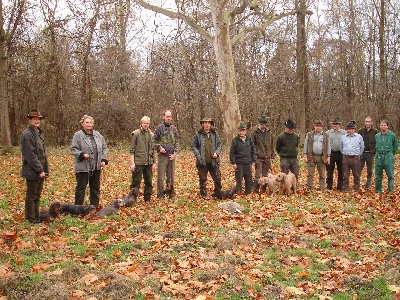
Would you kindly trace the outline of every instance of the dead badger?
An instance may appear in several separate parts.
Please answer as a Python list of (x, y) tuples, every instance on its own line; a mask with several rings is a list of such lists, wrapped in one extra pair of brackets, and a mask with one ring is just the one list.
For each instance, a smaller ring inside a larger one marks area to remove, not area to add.
[(217, 205), (222, 209), (225, 210), (227, 210), (232, 213), (236, 213), (238, 214), (242, 213), (243, 207), (237, 203), (232, 201), (227, 201), (229, 202), (223, 202)]

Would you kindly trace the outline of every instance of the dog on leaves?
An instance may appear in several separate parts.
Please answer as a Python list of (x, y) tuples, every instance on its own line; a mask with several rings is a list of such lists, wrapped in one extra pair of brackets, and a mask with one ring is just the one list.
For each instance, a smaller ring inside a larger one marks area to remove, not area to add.
[(215, 191), (211, 196), (213, 197), (221, 200), (228, 199), (232, 199), (237, 190), (233, 189), (228, 189), (230, 190), (222, 191), (223, 190)]
[(292, 190), (295, 195), (296, 193), (297, 185), (297, 181), (295, 176), (291, 171), (287, 174), (286, 174), (282, 172), (277, 174), (276, 179), (276, 180), (279, 184), (279, 189), (280, 193), (290, 195), (290, 194)]
[(61, 209), (61, 205), (62, 206), (60, 202), (53, 202), (50, 206), (48, 210), (40, 212), (39, 216), (39, 220), (40, 222), (47, 221), (53, 221), (57, 218), (60, 213)]
[[(275, 175), (269, 174), (269, 175), (265, 177), (262, 177), (258, 180), (258, 184), (262, 187), (264, 187), (268, 194), (274, 194), (278, 189), (280, 184), (276, 181), (277, 175)], [(260, 189), (260, 190), (261, 191), (263, 188)]]
[(139, 195), (139, 190), (136, 188), (132, 188), (128, 194), (128, 195), (122, 198), (124, 205), (123, 206), (127, 207), (131, 207), (135, 205), (137, 196)]
[(119, 208), (123, 206), (124, 205), (124, 201), (122, 199), (118, 199), (114, 201), (112, 205), (107, 206), (103, 208), (98, 212), (97, 212), (96, 216), (101, 217), (103, 217), (114, 214), (119, 212)]
[(96, 207), (93, 205), (78, 205), (68, 204), (64, 204), (61, 206), (61, 210), (60, 213), (66, 215), (64, 214), (69, 214), (76, 217), (79, 216), (85, 216), (91, 213), (97, 212), (96, 211)]

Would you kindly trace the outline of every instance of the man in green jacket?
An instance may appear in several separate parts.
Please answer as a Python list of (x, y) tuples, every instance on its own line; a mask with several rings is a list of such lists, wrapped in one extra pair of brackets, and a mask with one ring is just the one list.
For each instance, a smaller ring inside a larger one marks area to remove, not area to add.
[(149, 128), (150, 123), (150, 119), (148, 116), (144, 116), (141, 120), (141, 124), (139, 128), (132, 132), (132, 140), (130, 150), (130, 154), (132, 177), (132, 182), (130, 188), (139, 188), (143, 175), (144, 183), (144, 201), (150, 201), (153, 187), (152, 180), (153, 173), (156, 169), (155, 157), (156, 153), (153, 141), (153, 134)]
[(40, 205), (40, 199), (43, 188), (45, 178), (47, 178), (49, 173), (49, 166), (42, 131), (39, 126), (43, 117), (38, 110), (31, 110), (27, 116), (29, 121), (28, 127), (22, 132), (21, 139), (22, 165), (22, 169), (21, 176), (26, 179), (25, 217), (26, 220), (31, 223), (39, 223)]
[(288, 119), (285, 123), (285, 131), (278, 136), (275, 148), (276, 151), (280, 157), (280, 166), (281, 172), (288, 174), (290, 170), (295, 176), (298, 181), (299, 171), (298, 161), (297, 154), (298, 156), (299, 136), (294, 131), (296, 124), (292, 120)]
[(375, 191), (378, 193), (382, 193), (382, 181), (383, 171), (384, 169), (388, 178), (388, 191), (393, 193), (394, 189), (394, 156), (398, 148), (398, 139), (396, 135), (388, 129), (389, 125), (388, 121), (384, 119), (380, 121), (380, 132), (375, 135), (376, 152), (375, 165), (375, 174), (376, 184)]

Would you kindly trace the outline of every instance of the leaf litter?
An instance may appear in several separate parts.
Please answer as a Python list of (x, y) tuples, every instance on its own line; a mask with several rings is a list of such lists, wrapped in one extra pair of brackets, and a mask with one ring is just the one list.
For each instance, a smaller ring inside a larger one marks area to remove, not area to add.
[[(317, 297), (330, 300), (335, 293), (355, 293), (361, 289), (373, 289), (372, 280), (384, 277), (393, 297), (400, 295), (400, 281), (398, 267), (400, 260), (400, 222), (399, 193), (378, 195), (368, 190), (344, 195), (335, 191), (315, 191), (311, 194), (303, 188), (307, 171), (302, 167), (298, 196), (235, 195), (234, 201), (243, 209), (240, 214), (230, 213), (217, 207), (222, 201), (205, 201), (199, 197), (196, 168), (190, 152), (183, 152), (179, 157), (176, 172), (177, 197), (172, 200), (158, 200), (153, 196), (151, 203), (144, 203), (141, 195), (133, 208), (121, 208), (118, 215), (101, 220), (96, 218), (74, 219), (58, 219), (51, 223), (28, 227), (23, 220), (24, 198), (24, 181), (18, 176), (21, 157), (17, 154), (2, 154), (7, 174), (0, 173), (2, 183), (7, 175), (7, 183), (1, 186), (3, 197), (0, 217), (2, 221), (0, 245), (0, 296), (10, 299), (132, 299), (136, 297), (147, 299), (208, 299), (233, 297), (259, 299), (279, 299)], [(49, 156), (54, 174), (46, 181), (41, 203), (44, 208), (54, 201), (72, 203), (75, 185), (71, 161), (67, 149), (55, 149), (56, 155)], [(110, 150), (110, 164), (103, 175), (101, 203), (103, 207), (129, 193), (130, 173), (126, 165), (127, 149)], [(234, 175), (225, 155), (220, 166), (225, 190), (234, 186)], [(273, 172), (278, 172), (279, 165), (274, 163)], [(6, 241), (6, 236), (12, 236), (12, 242)], [(35, 257), (35, 261), (30, 262), (30, 257)], [(210, 179), (207, 186), (212, 186)]]

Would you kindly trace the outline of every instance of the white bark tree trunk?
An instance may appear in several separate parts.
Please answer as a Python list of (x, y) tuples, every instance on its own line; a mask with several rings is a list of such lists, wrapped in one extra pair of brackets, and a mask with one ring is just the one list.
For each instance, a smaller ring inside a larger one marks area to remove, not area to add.
[(229, 33), (230, 19), (227, 11), (221, 8), (217, 0), (209, 0), (215, 33), (213, 45), (215, 54), (218, 71), (218, 84), (220, 91), (220, 108), (223, 115), (224, 132), (229, 144), (236, 134), (236, 129), (241, 119), (236, 86), (236, 77), (232, 49), (232, 45)]

